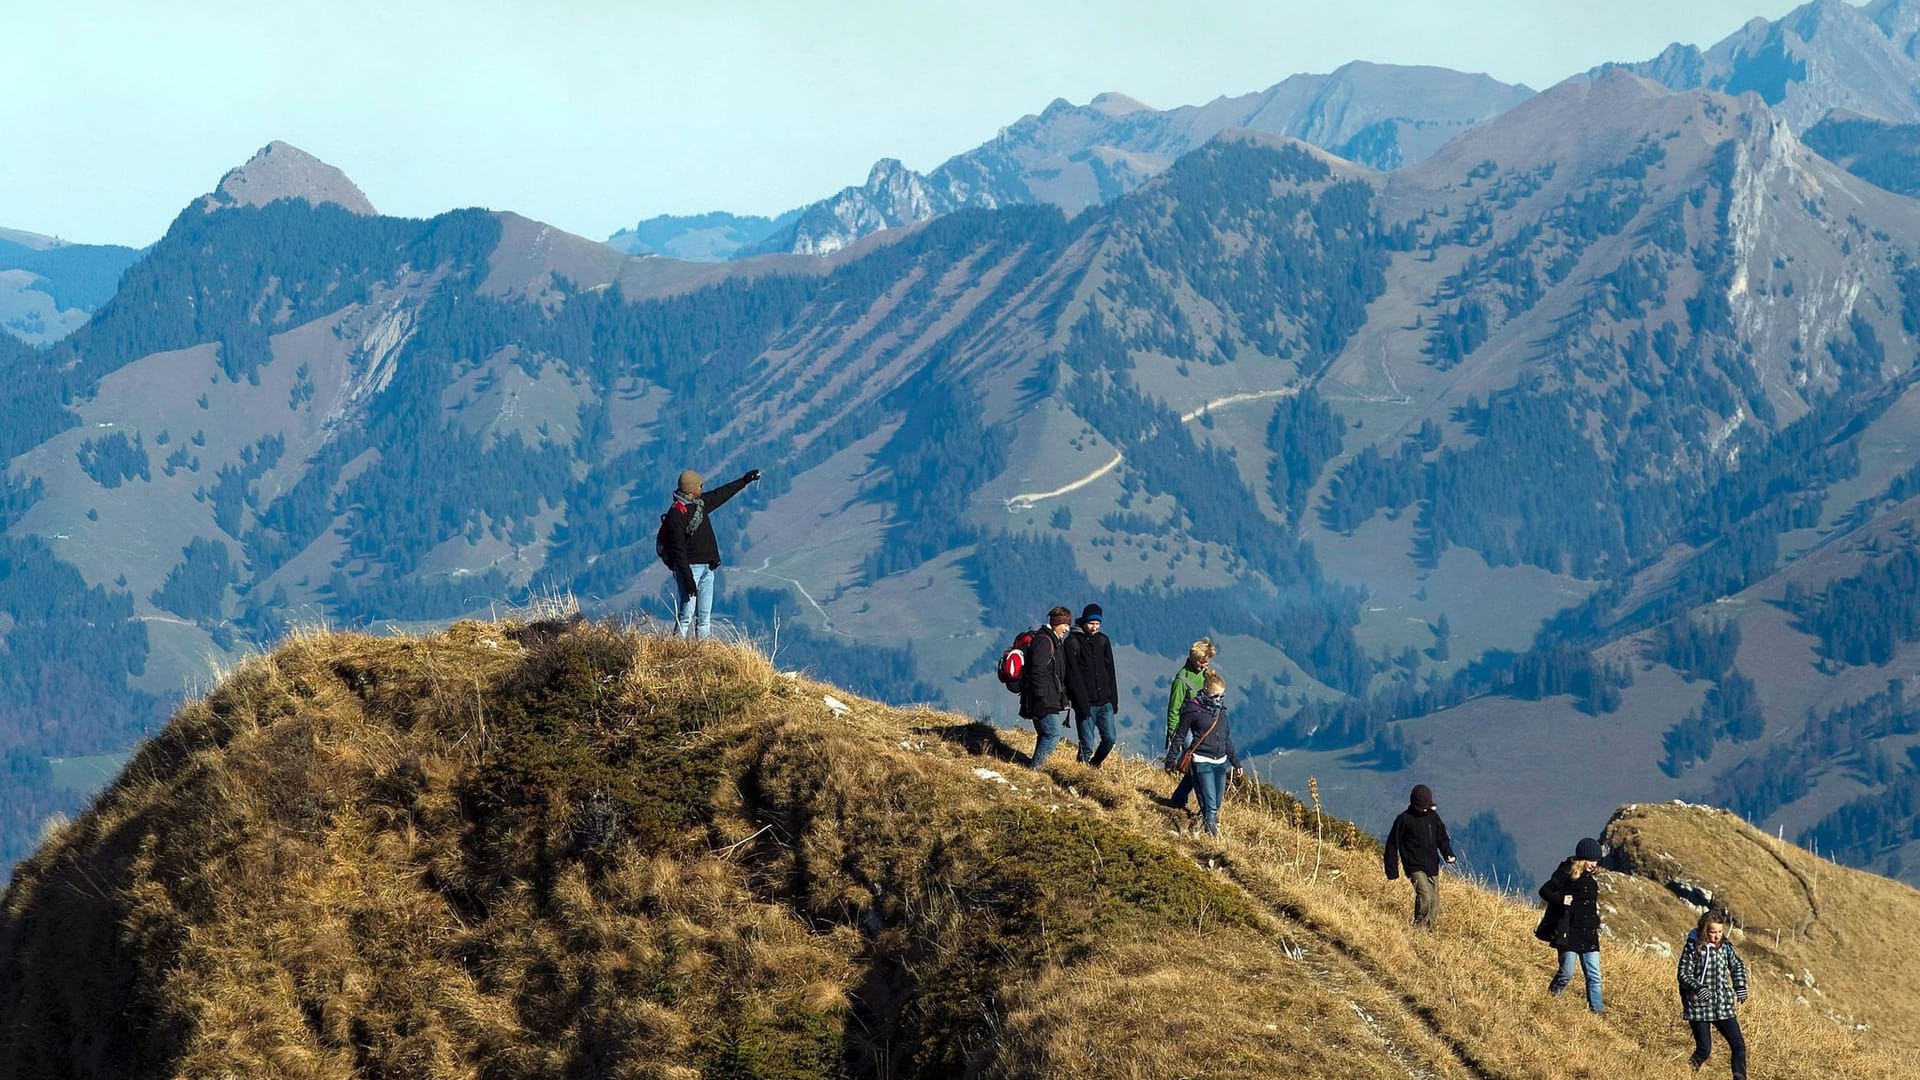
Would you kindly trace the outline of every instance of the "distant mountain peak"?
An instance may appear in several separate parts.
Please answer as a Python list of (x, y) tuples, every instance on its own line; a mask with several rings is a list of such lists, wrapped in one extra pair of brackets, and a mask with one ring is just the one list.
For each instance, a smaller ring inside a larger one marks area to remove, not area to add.
[(1153, 111), (1151, 107), (1127, 95), (1116, 92), (1103, 92), (1092, 99), (1089, 103), (1089, 108), (1109, 116), (1122, 116), (1145, 111)]
[(285, 198), (303, 199), (315, 206), (331, 203), (358, 214), (373, 216), (378, 212), (362, 191), (340, 170), (290, 144), (276, 140), (266, 145), (243, 165), (226, 173), (215, 191), (202, 201), (206, 210), (229, 206), (261, 206)]
[(1676, 90), (1703, 88), (1735, 95), (1754, 91), (1793, 126), (1803, 129), (1840, 107), (1895, 123), (1920, 122), (1920, 95), (1914, 88), (1920, 80), (1920, 5), (1910, 0), (1875, 0), (1861, 7), (1843, 0), (1813, 0), (1772, 21), (1756, 17), (1711, 48), (1674, 44), (1652, 60), (1627, 66)]

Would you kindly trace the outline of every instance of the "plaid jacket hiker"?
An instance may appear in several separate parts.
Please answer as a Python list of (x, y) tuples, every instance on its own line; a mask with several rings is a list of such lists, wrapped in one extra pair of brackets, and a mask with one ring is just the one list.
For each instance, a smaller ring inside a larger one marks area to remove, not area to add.
[(1747, 972), (1744, 964), (1727, 941), (1713, 947), (1700, 943), (1690, 933), (1688, 942), (1681, 952), (1677, 975), (1680, 988), (1684, 1019), (1688, 1021), (1715, 1021), (1735, 1017), (1735, 1001), (1744, 1002), (1748, 995)]

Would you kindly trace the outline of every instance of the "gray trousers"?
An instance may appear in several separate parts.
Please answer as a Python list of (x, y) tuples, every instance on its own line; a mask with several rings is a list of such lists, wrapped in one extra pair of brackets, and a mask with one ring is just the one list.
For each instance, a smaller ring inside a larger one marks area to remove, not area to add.
[(1414, 891), (1413, 926), (1432, 929), (1439, 905), (1438, 888), (1439, 884), (1437, 875), (1431, 875), (1422, 870), (1409, 870), (1408, 876)]

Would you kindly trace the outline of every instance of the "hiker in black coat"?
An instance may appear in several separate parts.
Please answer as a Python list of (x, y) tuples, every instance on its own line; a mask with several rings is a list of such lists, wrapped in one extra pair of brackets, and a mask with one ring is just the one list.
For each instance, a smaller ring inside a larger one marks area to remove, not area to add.
[(1115, 712), (1118, 700), (1116, 675), (1111, 641), (1101, 630), (1103, 612), (1098, 604), (1087, 604), (1078, 622), (1062, 643), (1066, 690), (1073, 710), (1078, 743), (1077, 761), (1099, 768), (1116, 742)]
[(722, 560), (710, 515), (746, 487), (760, 479), (760, 470), (750, 470), (739, 478), (710, 491), (703, 491), (703, 477), (691, 468), (679, 474), (677, 491), (660, 529), (660, 540), (665, 562), (673, 574), (678, 595), (676, 633), (683, 638), (691, 634), (703, 639), (711, 636), (711, 609), (716, 586), (716, 572)]
[(1061, 739), (1063, 731), (1061, 720), (1067, 701), (1064, 665), (1060, 653), (1060, 643), (1073, 619), (1070, 609), (1058, 605), (1049, 611), (1047, 632), (1036, 632), (1027, 649), (1022, 678), (1020, 716), (1033, 722), (1036, 733), (1035, 749), (1029, 763), (1031, 768), (1038, 770)]
[(1585, 975), (1588, 1005), (1594, 1013), (1604, 1012), (1599, 947), (1599, 938), (1602, 926), (1598, 905), (1597, 865), (1602, 853), (1599, 842), (1591, 837), (1578, 841), (1575, 854), (1563, 861), (1539, 892), (1551, 912), (1560, 912), (1550, 937), (1559, 957), (1559, 967), (1549, 986), (1550, 994), (1557, 995), (1571, 982), (1577, 966)]
[(1452, 865), (1456, 860), (1445, 824), (1437, 813), (1430, 788), (1420, 783), (1412, 788), (1408, 808), (1395, 818), (1384, 845), (1384, 869), (1388, 880), (1395, 880), (1403, 867), (1414, 889), (1413, 925), (1431, 930), (1437, 913), (1439, 880), (1442, 862)]

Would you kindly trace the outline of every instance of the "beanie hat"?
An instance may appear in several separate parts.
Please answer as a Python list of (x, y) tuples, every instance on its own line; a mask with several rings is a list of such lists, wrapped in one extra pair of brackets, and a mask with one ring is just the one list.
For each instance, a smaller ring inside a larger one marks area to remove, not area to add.
[(1424, 811), (1432, 809), (1435, 804), (1429, 786), (1424, 784), (1417, 784), (1412, 788), (1409, 800), (1410, 807), (1417, 811)]
[(1080, 616), (1080, 621), (1097, 620), (1102, 620), (1102, 608), (1097, 604), (1090, 603), (1085, 606)]
[(695, 470), (689, 469), (680, 473), (678, 480), (678, 490), (685, 492), (690, 492), (702, 484), (702, 476)]
[(1594, 838), (1583, 838), (1578, 843), (1575, 850), (1574, 859), (1585, 860), (1597, 862), (1602, 858), (1602, 849), (1600, 843)]

